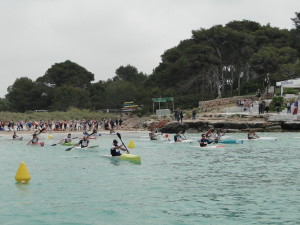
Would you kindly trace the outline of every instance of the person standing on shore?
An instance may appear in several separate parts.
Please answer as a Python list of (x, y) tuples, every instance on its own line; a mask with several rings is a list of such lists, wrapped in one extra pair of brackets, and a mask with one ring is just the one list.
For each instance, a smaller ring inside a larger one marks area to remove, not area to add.
[(261, 97), (261, 94), (260, 89), (257, 89), (256, 93), (256, 97), (259, 98)]
[(265, 103), (265, 108), (264, 109), (268, 115), (269, 109), (269, 102), (267, 100)]
[(298, 111), (298, 100), (295, 100), (294, 105), (293, 115), (296, 115)]
[(196, 109), (194, 108), (192, 112), (192, 120), (195, 120), (196, 118)]
[(291, 112), (291, 104), (288, 100), (286, 104), (287, 110), (287, 114), (290, 114)]
[(121, 128), (123, 121), (120, 117), (118, 122), (119, 124), (120, 129)]
[(280, 102), (278, 100), (275, 104), (275, 109), (278, 114), (279, 114), (281, 106)]
[(180, 119), (180, 110), (181, 109), (177, 108), (174, 113), (174, 117), (175, 121), (179, 121)]
[(181, 124), (184, 116), (183, 115), (183, 111), (181, 109), (179, 115), (180, 118)]
[(264, 109), (263, 111), (263, 105), (261, 97), (259, 100), (259, 114), (263, 114)]

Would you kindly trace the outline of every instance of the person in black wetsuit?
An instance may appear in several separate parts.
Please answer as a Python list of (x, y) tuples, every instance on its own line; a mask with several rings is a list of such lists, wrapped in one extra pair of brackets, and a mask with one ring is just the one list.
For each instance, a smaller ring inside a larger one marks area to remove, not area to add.
[(255, 131), (249, 130), (248, 135), (248, 139), (255, 139), (259, 138), (259, 136), (255, 134), (257, 133), (253, 132)]
[(207, 146), (207, 145), (212, 143), (214, 141), (212, 141), (208, 139), (207, 139), (205, 134), (200, 135), (202, 136), (201, 140), (200, 141), (200, 147), (204, 147)]
[(174, 142), (182, 142), (182, 140), (187, 140), (180, 135), (182, 132), (181, 131), (177, 133), (174, 135)]
[(115, 138), (113, 141), (113, 144), (110, 149), (112, 157), (113, 156), (119, 156), (121, 155), (120, 150), (125, 151), (126, 151), (128, 150), (122, 147), (124, 144), (120, 145), (119, 147), (118, 142)]
[(12, 136), (14, 140), (22, 140), (23, 138), (24, 137), (19, 137), (16, 133), (16, 131), (14, 131), (13, 136)]
[(78, 142), (79, 143), (75, 145), (78, 146), (80, 145), (81, 148), (85, 148), (88, 147), (89, 143), (88, 137), (86, 136), (84, 136), (83, 139)]

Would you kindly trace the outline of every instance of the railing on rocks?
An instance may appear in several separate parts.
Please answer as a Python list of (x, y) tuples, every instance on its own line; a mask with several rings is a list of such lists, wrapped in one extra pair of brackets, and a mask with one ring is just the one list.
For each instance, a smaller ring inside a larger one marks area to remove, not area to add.
[(255, 96), (233, 96), (235, 97), (225, 98), (221, 98), (205, 101), (200, 101), (199, 103), (199, 107), (203, 109), (204, 108), (211, 108), (225, 105), (237, 103), (237, 101), (241, 100), (242, 101), (248, 99), (253, 100), (251, 101), (257, 100), (257, 97)]
[[(231, 104), (235, 104), (239, 101), (244, 101), (247, 99), (251, 100), (252, 101), (256, 101), (259, 99), (255, 96), (251, 95), (247, 96), (237, 96), (226, 98), (221, 98), (205, 101), (200, 101), (199, 104), (199, 108), (202, 109), (206, 109), (215, 108), (219, 106), (222, 106)], [(270, 94), (265, 94), (261, 97), (264, 99), (268, 99), (272, 98), (272, 95)]]

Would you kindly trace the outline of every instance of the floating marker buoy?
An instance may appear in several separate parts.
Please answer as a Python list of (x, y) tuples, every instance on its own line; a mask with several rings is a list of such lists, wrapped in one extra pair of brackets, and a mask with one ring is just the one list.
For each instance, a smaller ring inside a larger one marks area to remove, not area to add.
[(167, 134), (164, 136), (167, 138), (170, 136)]
[(136, 146), (133, 140), (130, 140), (129, 145), (128, 143), (128, 148), (135, 148)]
[(16, 174), (15, 178), (18, 183), (28, 183), (30, 181), (31, 177), (27, 167), (25, 163), (23, 162), (22, 162), (19, 167)]
[(53, 137), (53, 135), (51, 133), (49, 136), (48, 134), (48, 139), (52, 139)]

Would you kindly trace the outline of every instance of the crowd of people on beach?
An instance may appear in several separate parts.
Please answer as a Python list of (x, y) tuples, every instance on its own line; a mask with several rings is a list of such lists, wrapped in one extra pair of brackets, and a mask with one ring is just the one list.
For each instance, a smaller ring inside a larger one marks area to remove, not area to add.
[(18, 122), (12, 121), (0, 121), (0, 131), (38, 131), (42, 129), (45, 129), (49, 131), (91, 131), (94, 129), (98, 130), (99, 129), (108, 130), (113, 132), (115, 128), (123, 128), (123, 121), (120, 117), (119, 119), (104, 119), (99, 121), (97, 120), (74, 120), (66, 121), (68, 120), (60, 121), (16, 121)]

